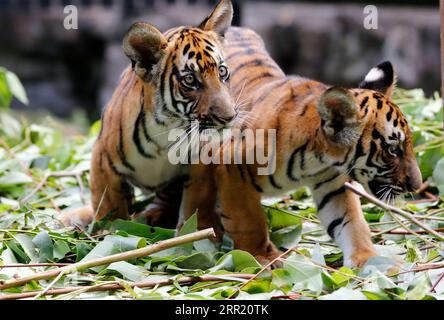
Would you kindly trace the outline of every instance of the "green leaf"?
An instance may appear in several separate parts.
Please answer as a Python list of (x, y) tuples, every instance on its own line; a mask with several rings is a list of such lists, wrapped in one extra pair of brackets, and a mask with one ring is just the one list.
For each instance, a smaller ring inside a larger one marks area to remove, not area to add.
[(7, 81), (6, 70), (2, 68), (0, 68), (0, 108), (9, 108), (11, 102), (13, 97), (12, 92), (11, 92)]
[(302, 229), (302, 225), (294, 225), (276, 231), (271, 233), (270, 238), (275, 245), (279, 248), (283, 248), (288, 249), (295, 247), (299, 243), (301, 239)]
[(349, 288), (343, 287), (338, 290), (328, 295), (322, 296), (318, 298), (321, 300), (367, 300), (366, 296), (364, 294), (357, 290), (353, 290)]
[(346, 267), (342, 267), (337, 271), (332, 273), (331, 276), (336, 286), (341, 287), (346, 285), (351, 281), (353, 276), (355, 275), (353, 271), (350, 269)]
[(17, 185), (21, 185), (33, 183), (33, 182), (32, 178), (25, 174), (21, 172), (11, 172), (6, 174), (2, 177), (0, 177), (0, 189), (4, 189), (13, 186)]
[(20, 245), (30, 260), (35, 263), (39, 261), (39, 258), (36, 251), (36, 247), (32, 241), (32, 237), (26, 234), (18, 234), (14, 236), (14, 237)]
[(317, 242), (313, 249), (312, 256), (312, 260), (318, 264), (321, 265), (326, 265), (325, 259), (323, 254), (322, 253), (321, 247), (319, 243)]
[(300, 226), (301, 222), (300, 218), (295, 215), (291, 212), (276, 208), (270, 207), (268, 207), (266, 211), (269, 220), (270, 228), (274, 231), (285, 228), (293, 226)]
[(17, 258), (19, 263), (23, 263), (28, 264), (31, 260), (28, 256), (24, 251), (19, 245), (17, 241), (13, 240), (12, 240), (5, 243), (8, 248), (14, 253), (16, 258)]
[(101, 120), (97, 120), (99, 121), (94, 122), (90, 128), (88, 135), (91, 137), (94, 137), (94, 139), (98, 136), (100, 132), (102, 127), (102, 123)]
[(293, 279), (289, 271), (282, 269), (274, 269), (276, 270), (272, 270), (272, 284), (276, 287), (282, 290), (286, 293), (290, 291), (293, 286)]
[[(84, 261), (88, 261), (113, 255), (114, 254), (119, 253), (118, 251), (112, 242), (108, 241), (102, 241), (81, 260), (82, 262)], [(97, 266), (99, 267), (94, 267), (90, 269), (94, 271), (99, 272), (107, 268), (105, 267), (107, 266)]]
[(1, 253), (0, 257), (4, 265), (13, 264), (17, 264), (18, 262), (14, 255), (13, 251), (9, 248), (8, 247)]
[(56, 242), (55, 240), (53, 251), (53, 257), (58, 260), (61, 260), (71, 251), (69, 246), (65, 241), (61, 240), (57, 240)]
[(39, 157), (33, 160), (30, 166), (30, 168), (37, 168), (43, 170), (49, 169), (48, 168), (48, 167), (52, 158), (53, 157), (47, 156), (41, 156), (43, 157)]
[(370, 276), (371, 275), (376, 271), (378, 271), (382, 273), (386, 273), (389, 269), (396, 265), (396, 261), (390, 258), (381, 256), (377, 256), (375, 257), (371, 257), (362, 268), (359, 272), (358, 276), (361, 277), (365, 278)]
[(114, 235), (110, 235), (105, 238), (104, 241), (112, 242), (118, 252), (124, 252), (132, 250), (139, 249), (144, 247), (148, 244), (147, 243), (145, 239), (140, 237), (130, 236), (126, 237)]
[(28, 105), (29, 101), (24, 88), (22, 84), (16, 74), (8, 71), (6, 73), (6, 77), (8, 85), (9, 88), (14, 97), (15, 97), (21, 102), (26, 105)]
[(437, 186), (441, 195), (444, 195), (444, 157), (440, 159), (436, 165), (433, 172), (433, 179)]
[(214, 252), (199, 252), (187, 257), (183, 257), (176, 260), (175, 259), (175, 263), (179, 268), (192, 270), (195, 269), (206, 270), (213, 267), (216, 263), (215, 255)]
[(37, 236), (36, 235), (32, 241), (33, 243), (39, 250), (40, 255), (39, 256), (39, 262), (42, 263), (49, 262), (53, 260), (54, 245), (49, 235), (46, 231), (41, 231)]
[(430, 284), (429, 286), (428, 280), (425, 279), (419, 283), (411, 290), (406, 293), (406, 299), (409, 300), (420, 300), (424, 298), (426, 296), (430, 289)]
[[(182, 236), (193, 233), (197, 231), (197, 214), (194, 214), (185, 222), (178, 234), (179, 237)], [(182, 250), (184, 255), (188, 255), (192, 252), (194, 244), (192, 243), (188, 243), (175, 248), (175, 249)]]
[(418, 162), (423, 179), (426, 179), (434, 174), (434, 170), (438, 162), (443, 156), (442, 150), (438, 153), (439, 149), (429, 149), (424, 152), (419, 158)]
[(322, 269), (315, 265), (304, 257), (297, 255), (292, 255), (284, 260), (284, 269), (289, 272), (295, 284), (296, 289), (308, 289), (318, 294), (322, 291), (323, 283), (321, 273), (322, 275)]
[(271, 283), (269, 279), (258, 279), (251, 281), (245, 285), (245, 287), (241, 290), (247, 292), (250, 294), (257, 294), (264, 293), (272, 291), (272, 288)]
[(385, 292), (381, 290), (377, 291), (373, 292), (375, 291), (362, 290), (362, 292), (366, 297), (369, 300), (390, 300), (390, 297)]
[(86, 257), (91, 250), (90, 246), (82, 242), (80, 242), (76, 244), (76, 262), (79, 262)]
[(217, 250), (215, 243), (208, 239), (204, 239), (199, 241), (194, 242), (194, 246), (195, 250), (202, 252), (204, 251), (213, 252)]
[(144, 224), (141, 224), (129, 221), (121, 220), (117, 220), (112, 223), (111, 227), (111, 231), (114, 232), (120, 231), (124, 231), (129, 234), (134, 236), (143, 237), (151, 241), (151, 242), (155, 242), (169, 239), (174, 237), (175, 231), (173, 230), (165, 229), (156, 227), (152, 227)]
[(251, 268), (255, 269), (262, 268), (261, 264), (249, 253), (244, 251), (239, 250), (235, 250), (226, 254), (220, 258), (216, 264), (216, 266), (210, 269), (213, 272), (220, 270), (223, 270), (235, 272), (245, 272), (245, 270)]
[[(20, 122), (16, 120), (13, 116), (7, 113), (3, 112), (1, 113), (0, 114), (0, 134), (4, 135), (10, 142), (15, 143), (20, 143), (22, 140), (22, 134), (23, 128)], [(19, 166), (16, 167), (19, 168)]]
[(389, 278), (384, 274), (379, 271), (375, 271), (377, 272), (373, 273), (372, 277), (376, 277), (376, 281), (379, 288), (384, 289), (391, 289), (398, 288), (398, 286)]
[(420, 262), (422, 258), (422, 254), (417, 245), (417, 243), (410, 239), (406, 242), (407, 253), (406, 254), (406, 261), (409, 262)]
[(124, 261), (120, 261), (120, 262), (113, 263), (109, 265), (106, 269), (106, 270), (110, 270), (115, 271), (119, 273), (126, 279), (135, 282), (139, 282), (143, 280), (146, 276), (144, 273), (146, 271), (143, 267), (136, 266)]
[(178, 234), (178, 236), (182, 236), (193, 233), (197, 231), (197, 214), (194, 214), (185, 222)]
[[(137, 237), (125, 237), (112, 235), (108, 236), (101, 242), (82, 259), (82, 261), (88, 261), (99, 258), (110, 256), (114, 254), (128, 251), (137, 249), (146, 246), (146, 242), (143, 238)], [(96, 272), (100, 272), (106, 268), (106, 266), (97, 266), (90, 269)]]

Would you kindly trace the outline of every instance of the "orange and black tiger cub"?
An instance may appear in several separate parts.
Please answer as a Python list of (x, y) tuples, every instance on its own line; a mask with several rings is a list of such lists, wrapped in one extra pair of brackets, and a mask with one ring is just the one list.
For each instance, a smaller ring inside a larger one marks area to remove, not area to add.
[[(318, 209), (319, 219), (330, 235), (342, 248), (344, 255), (344, 264), (348, 266), (361, 266), (376, 253), (372, 243), (370, 230), (364, 219), (358, 196), (346, 189), (344, 183), (351, 180), (357, 181), (378, 198), (391, 199), (406, 192), (412, 192), (420, 187), (422, 180), (413, 150), (412, 135), (406, 120), (399, 108), (390, 100), (395, 83), (395, 75), (391, 63), (385, 62), (372, 69), (358, 89), (334, 87), (315, 81), (293, 76), (286, 76), (270, 57), (260, 37), (251, 30), (240, 28), (231, 28), (227, 34), (227, 62), (231, 69), (231, 85), (235, 96), (239, 96), (242, 101), (241, 115), (245, 116), (238, 126), (243, 130), (276, 130), (274, 156), (276, 170), (267, 175), (258, 175), (259, 163), (226, 164), (194, 167), (181, 211), (181, 222), (199, 209), (199, 227), (220, 226), (233, 239), (236, 248), (248, 251), (263, 261), (276, 258), (280, 251), (270, 242), (266, 218), (261, 205), (261, 198), (282, 194), (302, 186), (308, 186), (311, 190)], [(244, 161), (248, 153), (264, 146), (256, 141), (254, 146), (235, 146), (233, 142), (226, 144), (221, 153), (240, 154)], [(221, 213), (219, 221), (213, 213), (217, 198), (220, 203)], [(266, 148), (269, 140), (263, 139)]]
[[(173, 29), (163, 34), (154, 27), (145, 23), (137, 23), (132, 26), (123, 41), (123, 50), (133, 64), (123, 74), (120, 82), (103, 114), (101, 132), (94, 147), (91, 168), (91, 177), (92, 207), (86, 207), (62, 214), (60, 220), (66, 225), (87, 225), (95, 218), (99, 220), (111, 213), (110, 219), (127, 219), (131, 210), (133, 196), (132, 187), (136, 186), (149, 193), (173, 190), (176, 183), (182, 188), (182, 181), (188, 177), (189, 165), (171, 164), (168, 158), (169, 149), (177, 146), (170, 141), (168, 133), (173, 129), (182, 128), (189, 134), (195, 134), (193, 124), (198, 123), (201, 130), (207, 127), (222, 129), (231, 125), (236, 117), (235, 103), (230, 94), (228, 83), (230, 74), (225, 58), (223, 46), (225, 32), (230, 27), (233, 16), (233, 8), (230, 0), (221, 0), (209, 17), (202, 22), (199, 27), (181, 27)], [(177, 213), (179, 208), (158, 199), (149, 210), (155, 210), (156, 205), (162, 205), (162, 210), (174, 212), (173, 227), (177, 222)], [(180, 145), (183, 140), (177, 141)]]

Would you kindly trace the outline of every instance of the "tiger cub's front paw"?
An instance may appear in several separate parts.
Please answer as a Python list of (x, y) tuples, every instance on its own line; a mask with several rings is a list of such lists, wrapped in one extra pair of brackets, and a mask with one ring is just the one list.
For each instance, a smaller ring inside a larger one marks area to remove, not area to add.
[(261, 253), (258, 253), (254, 255), (257, 261), (264, 266), (266, 266), (273, 262), (270, 267), (271, 269), (282, 268), (283, 264), (280, 258), (283, 254), (283, 252), (279, 250), (272, 244), (270, 244), (267, 248), (265, 252)]
[(95, 212), (91, 206), (85, 206), (85, 207), (63, 212), (57, 216), (58, 221), (65, 227), (76, 227), (82, 229), (82, 230), (87, 229), (90, 224), (93, 223), (95, 216)]
[(344, 260), (344, 266), (351, 268), (361, 268), (369, 259), (378, 255), (375, 250), (363, 250), (359, 251), (356, 251), (348, 258)]

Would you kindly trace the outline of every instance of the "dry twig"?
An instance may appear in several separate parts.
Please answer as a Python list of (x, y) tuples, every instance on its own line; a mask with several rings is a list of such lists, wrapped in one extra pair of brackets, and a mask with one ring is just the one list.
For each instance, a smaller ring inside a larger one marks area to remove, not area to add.
[[(159, 286), (163, 286), (170, 285), (176, 282), (182, 285), (192, 284), (200, 282), (221, 281), (239, 281), (251, 279), (254, 275), (250, 274), (227, 274), (225, 275), (205, 275), (197, 277), (182, 277), (178, 279), (169, 279), (152, 281), (148, 281), (133, 283), (129, 283), (127, 287), (134, 288), (153, 288)], [(89, 292), (96, 292), (121, 290), (126, 288), (120, 284), (112, 282), (112, 283), (86, 287), (73, 287), (49, 290), (45, 292), (40, 291), (20, 293), (21, 294), (11, 294), (0, 296), (0, 300), (15, 300), (33, 298), (40, 296), (53, 296), (73, 293), (77, 291), (82, 291), (82, 293)], [(223, 280), (224, 276), (227, 280)]]
[(442, 241), (444, 241), (444, 236), (422, 223), (418, 220), (411, 214), (398, 208), (392, 206), (382, 201), (367, 193), (363, 188), (359, 188), (347, 182), (345, 183), (345, 187), (356, 194), (365, 198), (369, 201), (382, 208), (386, 210), (399, 215), (405, 218), (414, 224), (418, 226)]

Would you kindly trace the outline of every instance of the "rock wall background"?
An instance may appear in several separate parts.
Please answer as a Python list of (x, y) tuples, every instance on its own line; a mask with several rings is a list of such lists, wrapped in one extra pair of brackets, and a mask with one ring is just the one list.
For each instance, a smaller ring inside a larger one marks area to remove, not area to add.
[[(33, 108), (45, 108), (60, 116), (69, 116), (75, 108), (85, 108), (92, 120), (98, 118), (101, 108), (109, 99), (121, 73), (128, 63), (121, 49), (121, 41), (125, 32), (133, 22), (143, 20), (157, 26), (162, 30), (179, 25), (196, 25), (207, 15), (214, 1), (159, 0), (143, 1), (133, 0), (130, 7), (129, 2), (105, 0), (98, 1), (30, 0), (7, 2), (0, 0), (0, 66), (4, 66), (17, 73), (24, 82)], [(237, 1), (236, 22), (254, 29), (263, 36), (270, 52), (287, 73), (298, 74), (337, 85), (356, 86), (371, 67), (384, 60), (391, 60), (396, 66), (400, 86), (409, 88), (422, 87), (429, 95), (440, 89), (439, 27), (439, 14), (437, 6), (394, 6), (378, 5), (379, 25), (378, 30), (366, 30), (363, 26), (363, 4), (347, 4), (256, 1)], [(79, 9), (79, 30), (65, 30), (63, 26), (63, 4), (77, 4)]]

